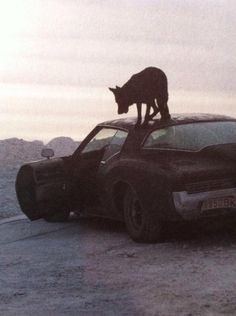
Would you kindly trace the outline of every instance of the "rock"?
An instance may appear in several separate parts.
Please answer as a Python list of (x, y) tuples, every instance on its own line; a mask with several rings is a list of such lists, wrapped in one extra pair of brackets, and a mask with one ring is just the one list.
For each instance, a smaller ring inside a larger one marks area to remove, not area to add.
[(37, 140), (33, 141), (28, 141), (21, 139), (15, 138), (11, 138), (3, 140), (0, 140), (0, 165), (2, 166), (7, 165), (20, 166), (23, 162), (27, 162), (42, 159), (41, 155), (41, 151), (44, 147), (48, 147), (52, 148), (55, 152), (55, 156), (57, 157), (71, 155), (77, 147), (78, 147), (79, 143), (68, 137), (58, 137), (53, 139), (46, 145), (41, 141)]
[(71, 155), (75, 150), (78, 146), (80, 142), (77, 142), (72, 139), (73, 138), (67, 137), (58, 137), (53, 139), (45, 146), (54, 150), (55, 154), (56, 157), (65, 156)]

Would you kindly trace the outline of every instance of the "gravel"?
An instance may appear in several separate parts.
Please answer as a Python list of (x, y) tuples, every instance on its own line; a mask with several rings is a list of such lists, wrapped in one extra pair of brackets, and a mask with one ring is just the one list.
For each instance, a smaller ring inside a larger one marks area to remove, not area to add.
[(0, 219), (10, 217), (15, 215), (22, 214), (22, 213), (18, 204), (15, 191), (15, 181), (17, 173), (19, 169), (19, 166), (14, 165), (2, 166), (1, 164), (0, 169), (0, 176), (1, 174), (0, 183)]
[(202, 234), (198, 232), (194, 237), (185, 231), (182, 236), (177, 235), (157, 244), (138, 244), (130, 240), (123, 226), (109, 221), (99, 221), (84, 219), (74, 219), (65, 224), (50, 224), (42, 220), (31, 222), (26, 219), (1, 225), (0, 236), (0, 286), (0, 314), (6, 316), (33, 315), (37, 316), (50, 315), (85, 315), (170, 316), (236, 316), (236, 270), (235, 266), (236, 258), (236, 233), (223, 232)]

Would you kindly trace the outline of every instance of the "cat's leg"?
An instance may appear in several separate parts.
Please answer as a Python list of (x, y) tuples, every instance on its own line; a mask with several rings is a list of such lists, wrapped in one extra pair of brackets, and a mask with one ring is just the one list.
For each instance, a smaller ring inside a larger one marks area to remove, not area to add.
[(144, 122), (147, 122), (150, 118), (150, 114), (151, 104), (149, 103), (147, 103), (146, 107), (146, 111), (145, 118)]
[(136, 126), (139, 126), (141, 124), (142, 118), (142, 102), (141, 104), (140, 102), (136, 104), (137, 108), (138, 118), (137, 119)]
[(150, 115), (150, 111), (152, 106), (152, 102), (147, 102), (146, 107), (146, 112), (144, 122), (143, 121), (143, 126), (148, 125), (149, 120), (151, 120), (152, 116)]
[(161, 116), (161, 120), (167, 120), (171, 118), (170, 113), (169, 115), (169, 110), (168, 106), (166, 102), (162, 102), (164, 103), (158, 103), (160, 111)]
[(156, 104), (155, 99), (153, 99), (150, 104), (153, 109), (153, 113), (150, 115), (150, 119), (151, 119), (158, 114), (160, 110), (159, 109)]

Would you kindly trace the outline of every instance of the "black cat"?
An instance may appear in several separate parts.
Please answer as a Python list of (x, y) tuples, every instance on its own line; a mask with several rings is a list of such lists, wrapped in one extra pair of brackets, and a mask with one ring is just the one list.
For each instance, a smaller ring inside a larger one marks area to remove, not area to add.
[[(137, 107), (138, 117), (137, 124), (140, 124), (142, 119), (141, 108), (142, 110), (142, 103), (145, 103), (147, 105), (144, 123), (146, 123), (151, 119), (160, 111), (162, 121), (170, 119), (169, 109), (167, 104), (168, 98), (168, 85), (167, 78), (164, 72), (160, 69), (153, 67), (149, 67), (138, 73), (133, 75), (121, 88), (116, 86), (116, 88), (108, 88), (115, 94), (115, 99), (118, 105), (118, 114), (127, 113), (130, 105), (136, 103)], [(150, 114), (150, 109), (153, 108), (153, 112), (154, 113)]]

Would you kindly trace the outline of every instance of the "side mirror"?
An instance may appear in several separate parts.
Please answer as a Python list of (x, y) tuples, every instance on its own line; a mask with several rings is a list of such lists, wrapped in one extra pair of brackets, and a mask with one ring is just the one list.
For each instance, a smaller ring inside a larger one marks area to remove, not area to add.
[(43, 148), (41, 152), (41, 156), (45, 158), (49, 159), (54, 156), (54, 150), (50, 148)]

